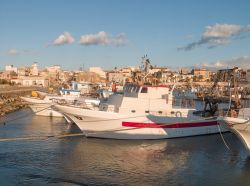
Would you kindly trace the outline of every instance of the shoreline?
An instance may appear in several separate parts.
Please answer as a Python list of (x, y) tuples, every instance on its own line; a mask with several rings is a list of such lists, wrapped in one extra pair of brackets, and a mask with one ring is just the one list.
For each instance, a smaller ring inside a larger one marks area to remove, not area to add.
[(27, 107), (27, 103), (26, 103), (19, 97), (22, 96), (29, 95), (33, 90), (37, 90), (37, 87), (20, 87), (16, 86), (12, 87), (13, 86), (9, 86), (5, 87), (1, 87), (0, 90), (0, 118), (6, 115), (7, 114), (21, 109)]
[(24, 103), (19, 96), (7, 95), (0, 95), (0, 118), (4, 116), (9, 113), (13, 112), (26, 107), (27, 105), (28, 104)]

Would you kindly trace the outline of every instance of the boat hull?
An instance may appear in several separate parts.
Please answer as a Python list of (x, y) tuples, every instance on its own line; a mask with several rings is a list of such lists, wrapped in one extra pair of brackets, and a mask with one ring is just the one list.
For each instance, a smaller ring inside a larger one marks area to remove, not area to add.
[(173, 117), (146, 115), (142, 115), (130, 114), (124, 115), (112, 112), (108, 112), (92, 110), (82, 109), (58, 105), (55, 107), (67, 116), (68, 120), (69, 119), (77, 125), (87, 137), (107, 138), (118, 139), (158, 139), (173, 138), (191, 136), (213, 134), (221, 132), (225, 132), (229, 130), (224, 126), (219, 126), (215, 117), (207, 120), (203, 118), (188, 120), (187, 118), (177, 117)]
[(120, 119), (115, 121), (98, 118), (94, 118), (86, 117), (83, 119), (73, 115), (66, 114), (85, 134), (86, 136), (91, 137), (105, 138), (122, 139), (158, 139), (173, 138), (191, 136), (212, 134), (217, 133), (221, 130), (223, 132), (227, 131), (227, 129), (223, 127), (220, 130), (216, 121), (214, 120), (209, 121), (191, 122), (168, 124), (164, 123), (147, 123), (138, 121), (136, 122), (125, 120)]
[(228, 117), (219, 117), (218, 120), (219, 123), (223, 125), (227, 125), (230, 131), (235, 134), (245, 147), (248, 153), (248, 156), (250, 156), (250, 121), (249, 117), (248, 119)]
[(41, 116), (54, 117), (63, 117), (63, 115), (59, 112), (52, 109), (51, 106), (54, 104), (46, 103), (44, 104), (35, 104), (29, 105), (29, 106), (33, 112), (37, 115)]
[(29, 106), (33, 112), (37, 115), (41, 116), (54, 117), (63, 117), (63, 115), (61, 113), (54, 110), (50, 107), (55, 104), (52, 101), (48, 102), (49, 101), (42, 100), (35, 98), (26, 97), (22, 97), (20, 98), (29, 103)]

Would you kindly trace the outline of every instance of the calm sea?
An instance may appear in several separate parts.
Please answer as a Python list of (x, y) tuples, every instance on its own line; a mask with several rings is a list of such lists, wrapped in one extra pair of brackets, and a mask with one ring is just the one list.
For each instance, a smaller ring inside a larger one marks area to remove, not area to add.
[[(58, 138), (49, 138), (45, 140), (15, 141), (0, 141), (0, 185), (112, 185), (217, 185), (250, 185), (250, 161), (243, 146), (237, 138), (231, 133), (222, 134), (226, 142), (230, 148), (228, 151), (219, 135), (213, 135), (163, 140), (114, 140), (87, 138), (80, 136), (76, 137)], [(32, 115), (30, 109), (25, 109), (11, 114), (4, 118), (8, 122), (4, 126), (1, 122), (0, 129), (0, 138), (7, 138), (56, 135), (68, 133), (77, 133), (81, 131), (74, 125), (70, 126), (62, 119), (41, 117)], [(20, 118), (18, 120), (8, 121), (16, 118)]]

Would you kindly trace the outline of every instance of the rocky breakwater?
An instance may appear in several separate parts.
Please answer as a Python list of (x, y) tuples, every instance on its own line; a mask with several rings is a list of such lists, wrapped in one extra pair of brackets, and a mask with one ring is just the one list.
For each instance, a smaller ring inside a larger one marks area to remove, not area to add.
[(0, 117), (5, 115), (6, 114), (20, 109), (26, 107), (26, 104), (22, 101), (20, 97), (16, 95), (0, 95)]
[(3, 116), (8, 113), (15, 111), (24, 107), (26, 107), (26, 103), (21, 100), (20, 96), (30, 95), (31, 91), (36, 90), (37, 90), (37, 87), (32, 87), (16, 86), (0, 85), (0, 117)]

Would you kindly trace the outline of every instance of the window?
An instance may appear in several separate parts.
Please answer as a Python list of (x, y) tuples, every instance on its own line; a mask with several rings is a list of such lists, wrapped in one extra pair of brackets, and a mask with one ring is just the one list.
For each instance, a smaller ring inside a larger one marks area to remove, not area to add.
[(148, 92), (148, 88), (147, 87), (143, 87), (141, 90), (141, 93), (147, 93)]

